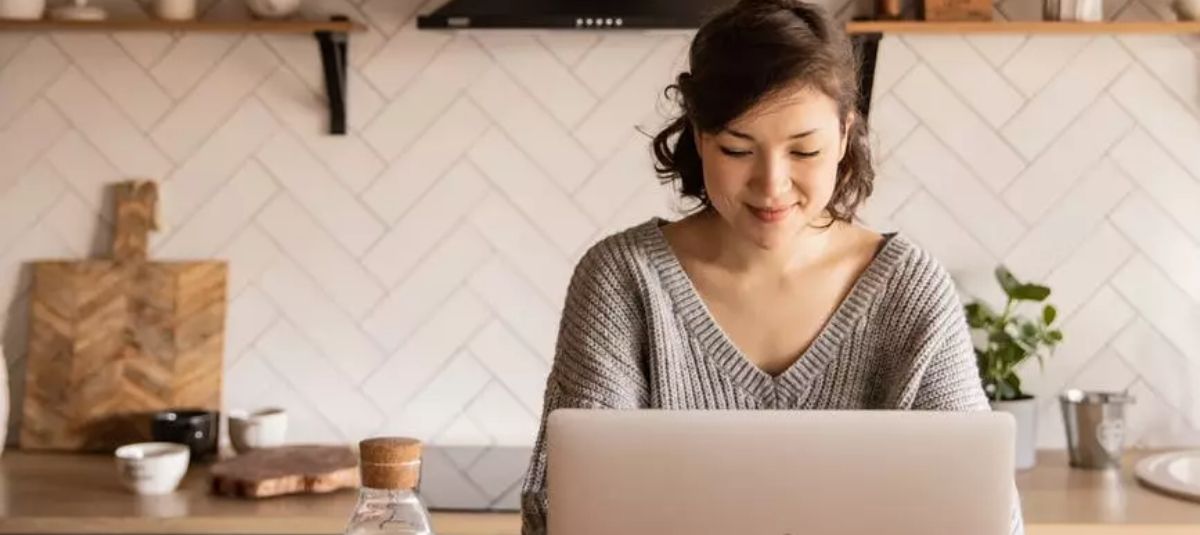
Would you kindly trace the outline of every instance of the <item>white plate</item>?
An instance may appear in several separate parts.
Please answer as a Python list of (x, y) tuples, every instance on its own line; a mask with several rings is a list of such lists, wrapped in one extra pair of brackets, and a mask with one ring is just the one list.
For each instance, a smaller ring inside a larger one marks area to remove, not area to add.
[(1180, 498), (1196, 501), (1200, 501), (1200, 449), (1159, 454), (1145, 458), (1138, 462), (1135, 468), (1135, 474), (1138, 480), (1146, 486)]

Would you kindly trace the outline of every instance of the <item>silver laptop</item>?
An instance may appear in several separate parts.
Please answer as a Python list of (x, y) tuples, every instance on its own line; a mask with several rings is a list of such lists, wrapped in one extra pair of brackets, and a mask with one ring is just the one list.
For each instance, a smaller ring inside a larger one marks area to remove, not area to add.
[(549, 535), (665, 535), (669, 534), (772, 535), (1003, 535), (1009, 533), (1014, 486), (1013, 417), (992, 412), (818, 411), (629, 411), (560, 409), (550, 415), (547, 428)]

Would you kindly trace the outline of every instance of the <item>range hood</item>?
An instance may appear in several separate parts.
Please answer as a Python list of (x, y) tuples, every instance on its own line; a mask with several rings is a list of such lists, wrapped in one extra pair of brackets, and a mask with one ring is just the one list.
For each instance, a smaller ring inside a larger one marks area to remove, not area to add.
[(618, 29), (679, 29), (698, 28), (708, 14), (733, 4), (735, 0), (451, 0), (431, 14), (417, 16), (417, 27), (423, 29), (504, 28), (593, 29), (601, 30)]

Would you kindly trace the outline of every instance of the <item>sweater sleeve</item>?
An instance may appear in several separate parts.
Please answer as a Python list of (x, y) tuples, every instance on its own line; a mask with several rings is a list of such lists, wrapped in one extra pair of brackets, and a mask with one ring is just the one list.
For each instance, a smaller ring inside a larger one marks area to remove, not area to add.
[(560, 324), (554, 359), (547, 381), (540, 427), (522, 490), (522, 535), (545, 535), (546, 529), (547, 498), (546, 493), (546, 422), (550, 413), (559, 408), (618, 409), (642, 408), (647, 404), (647, 386), (642, 368), (642, 357), (646, 331), (634, 276), (623, 260), (624, 252), (614, 237), (601, 242), (588, 251), (576, 267), (569, 286)]
[[(960, 299), (948, 274), (939, 266), (935, 266), (933, 283), (936, 289), (935, 308), (929, 312), (936, 320), (929, 323), (937, 326), (935, 334), (928, 338), (927, 347), (922, 349), (929, 355), (922, 355), (917, 362), (925, 362), (912, 408), (916, 410), (991, 411), (980, 377), (969, 329)], [(1013, 500), (1010, 511), (1010, 534), (1015, 535), (1024, 535), (1023, 517), (1019, 496), (1014, 481), (1012, 494)]]

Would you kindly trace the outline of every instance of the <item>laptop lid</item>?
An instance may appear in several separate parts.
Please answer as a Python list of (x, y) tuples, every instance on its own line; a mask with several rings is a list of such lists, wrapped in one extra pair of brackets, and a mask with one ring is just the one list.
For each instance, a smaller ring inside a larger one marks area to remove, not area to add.
[(990, 412), (845, 411), (690, 411), (643, 410), (623, 411), (562, 409), (551, 414), (547, 426), (549, 533), (555, 535), (761, 534), (765, 535), (936, 534), (1004, 535), (1009, 533), (1013, 495), (1013, 422), (1010, 415)]

